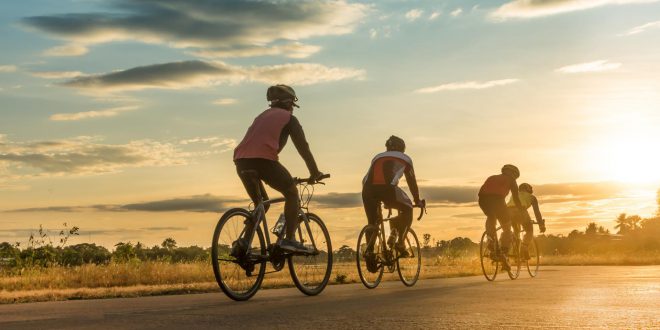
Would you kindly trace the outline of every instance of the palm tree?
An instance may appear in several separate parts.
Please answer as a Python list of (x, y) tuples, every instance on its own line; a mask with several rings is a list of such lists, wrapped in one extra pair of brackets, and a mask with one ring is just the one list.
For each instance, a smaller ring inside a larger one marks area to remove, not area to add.
[(623, 213), (619, 215), (615, 221), (616, 222), (616, 226), (614, 228), (618, 229), (618, 234), (625, 234), (631, 230), (630, 225), (627, 218), (625, 213)]

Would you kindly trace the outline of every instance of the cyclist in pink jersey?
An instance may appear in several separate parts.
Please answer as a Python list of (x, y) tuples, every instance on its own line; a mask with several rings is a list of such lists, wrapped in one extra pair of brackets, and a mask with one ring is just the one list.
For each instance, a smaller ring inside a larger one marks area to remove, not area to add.
[[(292, 113), (298, 99), (293, 89), (286, 85), (275, 85), (267, 89), (267, 99), (270, 103), (270, 108), (266, 110), (256, 117), (243, 139), (234, 150), (234, 160), (238, 174), (253, 202), (257, 202), (258, 194), (249, 177), (243, 172), (249, 170), (258, 172), (260, 183), (259, 189), (262, 197), (268, 199), (263, 183), (264, 182), (285, 196), (285, 208), (286, 230), (285, 237), (280, 244), (281, 249), (291, 252), (305, 252), (307, 248), (300, 242), (296, 242), (294, 233), (297, 227), (298, 197), (298, 192), (292, 176), (288, 171), (279, 161), (278, 153), (284, 148), (290, 136), (298, 152), (305, 162), (310, 174), (310, 181), (314, 181), (323, 175), (318, 169), (299, 121)], [(248, 243), (241, 240), (235, 242), (232, 254), (246, 248)], [(251, 232), (250, 224), (247, 224), (246, 232)]]

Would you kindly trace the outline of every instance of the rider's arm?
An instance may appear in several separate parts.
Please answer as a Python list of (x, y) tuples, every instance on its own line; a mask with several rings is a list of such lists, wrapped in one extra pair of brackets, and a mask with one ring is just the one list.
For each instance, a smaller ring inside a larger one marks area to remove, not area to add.
[(512, 197), (514, 202), (516, 206), (519, 210), (523, 210), (523, 208), (520, 201), (518, 191), (518, 185), (515, 179), (511, 177), (510, 178), (511, 182), (510, 182)]
[(532, 195), (531, 198), (531, 202), (534, 212), (537, 223), (542, 224), (544, 221), (541, 214), (538, 201), (536, 197)]
[(405, 172), (404, 172), (408, 186), (413, 197), (415, 204), (419, 204), (420, 202), (419, 191), (416, 179), (412, 165), (409, 165)]
[(298, 152), (305, 162), (311, 176), (316, 176), (319, 172), (317, 165), (309, 147), (309, 145), (305, 137), (303, 129), (298, 120), (295, 116), (291, 116), (291, 118), (287, 126), (289, 133), (294, 144)]

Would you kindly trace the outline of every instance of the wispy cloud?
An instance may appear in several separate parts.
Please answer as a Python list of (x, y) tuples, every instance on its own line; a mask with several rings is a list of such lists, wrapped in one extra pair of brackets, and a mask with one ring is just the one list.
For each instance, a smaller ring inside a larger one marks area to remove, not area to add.
[(118, 115), (121, 113), (138, 109), (138, 106), (122, 106), (124, 107), (119, 107), (101, 110), (88, 111), (84, 112), (70, 113), (65, 113), (55, 114), (49, 117), (52, 121), (75, 121), (84, 119), (113, 117)]
[(513, 18), (532, 18), (559, 14), (583, 10), (590, 9), (607, 5), (622, 5), (631, 4), (650, 3), (660, 1), (658, 0), (513, 0), (502, 5), (491, 14), (491, 18), (502, 20)]
[(222, 99), (217, 99), (213, 101), (213, 104), (222, 106), (235, 104), (239, 101), (237, 99), (231, 98), (220, 98)]
[(442, 13), (439, 11), (434, 11), (434, 13), (433, 11), (429, 17), (429, 20), (434, 20), (441, 16)]
[[(36, 16), (24, 18), (22, 22), (25, 26), (82, 47), (90, 45), (124, 40), (128, 40), (194, 50), (207, 50), (206, 55), (214, 54), (225, 57), (270, 55), (279, 54), (291, 57), (305, 56), (316, 51), (316, 48), (308, 48), (301, 53), (299, 41), (313, 37), (351, 33), (369, 10), (369, 6), (343, 0), (329, 1), (228, 1), (224, 0), (192, 1), (167, 0), (157, 1), (139, 0), (135, 1), (110, 0), (105, 3), (111, 9), (107, 12)], [(74, 54), (73, 49), (60, 49), (61, 54)], [(282, 41), (291, 41), (291, 45), (281, 46)]]
[(272, 56), (279, 55), (297, 59), (306, 58), (320, 51), (322, 47), (318, 46), (304, 44), (297, 42), (281, 45), (275, 45), (269, 48), (266, 48), (258, 46), (244, 46), (231, 49), (204, 49), (190, 52), (191, 54), (199, 57), (212, 59), (215, 58), (251, 57), (262, 56)]
[(459, 7), (459, 8), (456, 9), (451, 12), (450, 14), (452, 17), (456, 17), (460, 16), (463, 12), (463, 9)]
[(422, 88), (415, 91), (415, 93), (433, 93), (445, 91), (470, 90), (478, 90), (491, 88), (501, 86), (509, 85), (515, 83), (519, 81), (519, 79), (503, 79), (499, 80), (494, 80), (482, 82), (476, 81), (458, 82), (448, 83), (436, 86)]
[(298, 63), (267, 66), (245, 67), (231, 66), (221, 62), (183, 61), (137, 67), (125, 70), (111, 72), (106, 74), (82, 76), (64, 82), (60, 85), (82, 89), (111, 92), (151, 89), (182, 89), (232, 83), (238, 83), (244, 81), (253, 81), (265, 83), (285, 82), (295, 85), (307, 85), (349, 79), (362, 79), (366, 73), (362, 70), (347, 68), (333, 68), (314, 63)]
[(413, 9), (407, 12), (406, 11), (405, 18), (408, 19), (410, 21), (414, 21), (418, 19), (423, 15), (424, 11), (420, 9)]
[(79, 56), (84, 55), (88, 53), (88, 48), (82, 45), (76, 44), (68, 44), (66, 45), (58, 46), (48, 49), (43, 52), (43, 56), (56, 57), (60, 57)]
[(653, 21), (655, 22), (650, 22), (633, 28), (626, 32), (626, 33), (622, 34), (623, 36), (627, 36), (639, 34), (653, 29), (660, 29), (660, 21)]
[(620, 68), (623, 64), (616, 62), (610, 62), (607, 60), (599, 60), (597, 61), (589, 62), (570, 65), (559, 68), (555, 70), (557, 72), (567, 74), (586, 73), (590, 73), (610, 71)]
[(100, 138), (81, 136), (75, 138), (58, 140), (27, 142), (4, 141), (0, 146), (0, 168), (4, 167), (13, 177), (24, 178), (48, 176), (101, 174), (119, 171), (126, 168), (132, 168), (156, 166), (169, 166), (185, 164), (188, 155), (173, 144), (147, 140), (138, 140), (129, 142), (125, 144), (102, 144)]
[(33, 72), (30, 74), (36, 77), (47, 79), (68, 79), (76, 77), (83, 75), (83, 73), (79, 71), (45, 71), (41, 72)]
[(14, 72), (18, 70), (18, 67), (14, 65), (0, 65), (0, 73), (5, 73)]

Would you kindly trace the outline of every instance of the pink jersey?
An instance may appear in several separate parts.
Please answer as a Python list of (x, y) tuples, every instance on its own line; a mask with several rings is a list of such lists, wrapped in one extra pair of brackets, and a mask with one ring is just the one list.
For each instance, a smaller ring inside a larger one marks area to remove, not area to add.
[(283, 129), (290, 121), (292, 114), (291, 112), (280, 108), (271, 108), (266, 110), (256, 117), (240, 144), (234, 149), (234, 160), (246, 158), (256, 158), (267, 159), (277, 161), (280, 148), (280, 137)]

